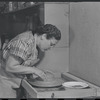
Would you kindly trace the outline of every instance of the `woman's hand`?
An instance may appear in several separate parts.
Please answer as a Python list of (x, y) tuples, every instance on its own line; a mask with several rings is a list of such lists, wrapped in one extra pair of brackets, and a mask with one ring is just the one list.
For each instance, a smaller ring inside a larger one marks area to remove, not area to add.
[(45, 72), (37, 68), (35, 68), (35, 70), (34, 74), (38, 76), (41, 80), (46, 80), (46, 76)]

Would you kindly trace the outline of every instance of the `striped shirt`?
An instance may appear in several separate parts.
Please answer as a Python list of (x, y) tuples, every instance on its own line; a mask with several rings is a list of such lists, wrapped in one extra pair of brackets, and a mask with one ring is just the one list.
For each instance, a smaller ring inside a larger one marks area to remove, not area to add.
[(21, 81), (25, 76), (26, 75), (14, 73), (11, 73), (5, 70), (5, 62), (9, 55), (9, 54), (12, 55), (20, 61), (20, 59), (24, 62), (20, 64), (23, 64), (27, 66), (29, 66), (31, 67), (32, 65), (30, 66), (30, 63), (31, 65), (32, 61), (33, 63), (36, 58), (37, 60), (38, 52), (36, 48), (36, 40), (35, 35), (34, 37), (31, 31), (26, 31), (28, 32), (24, 32), (18, 35), (10, 41), (7, 45), (3, 50), (3, 57), (4, 61), (3, 59), (2, 62), (0, 70), (0, 80), (3, 82), (1, 83), (0, 84), (4, 84), (3, 85), (5, 84), (5, 80), (8, 87), (8, 83), (11, 87), (15, 88), (19, 88), (20, 87)]
[(28, 32), (24, 32), (18, 35), (8, 43), (8, 44), (3, 51), (3, 58), (6, 60), (9, 54), (12, 54), (16, 56), (21, 58), (25, 63), (27, 60), (31, 62), (30, 63), (35, 59), (37, 59), (38, 53), (37, 49), (36, 48), (36, 44), (35, 46), (36, 42), (35, 44), (35, 39), (31, 31), (26, 31)]

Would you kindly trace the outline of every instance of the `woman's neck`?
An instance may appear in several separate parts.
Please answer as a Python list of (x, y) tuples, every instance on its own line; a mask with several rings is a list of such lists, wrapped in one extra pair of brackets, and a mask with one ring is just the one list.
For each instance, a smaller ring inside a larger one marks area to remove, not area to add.
[(35, 41), (37, 46), (39, 45), (40, 41), (40, 36), (39, 36), (36, 34), (34, 34)]

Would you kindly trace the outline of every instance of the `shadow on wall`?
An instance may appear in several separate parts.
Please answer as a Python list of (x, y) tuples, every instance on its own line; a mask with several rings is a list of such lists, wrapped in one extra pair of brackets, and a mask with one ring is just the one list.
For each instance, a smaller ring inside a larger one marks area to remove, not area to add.
[(75, 35), (73, 29), (69, 26), (70, 27), (69, 30), (69, 48), (70, 46), (73, 41), (75, 37)]

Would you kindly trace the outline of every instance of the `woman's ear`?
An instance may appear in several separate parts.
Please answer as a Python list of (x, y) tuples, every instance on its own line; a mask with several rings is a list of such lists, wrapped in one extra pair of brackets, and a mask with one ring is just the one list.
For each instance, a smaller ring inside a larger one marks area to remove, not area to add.
[(42, 34), (44, 35), (41, 35), (41, 40), (46, 39), (47, 35), (46, 34)]

